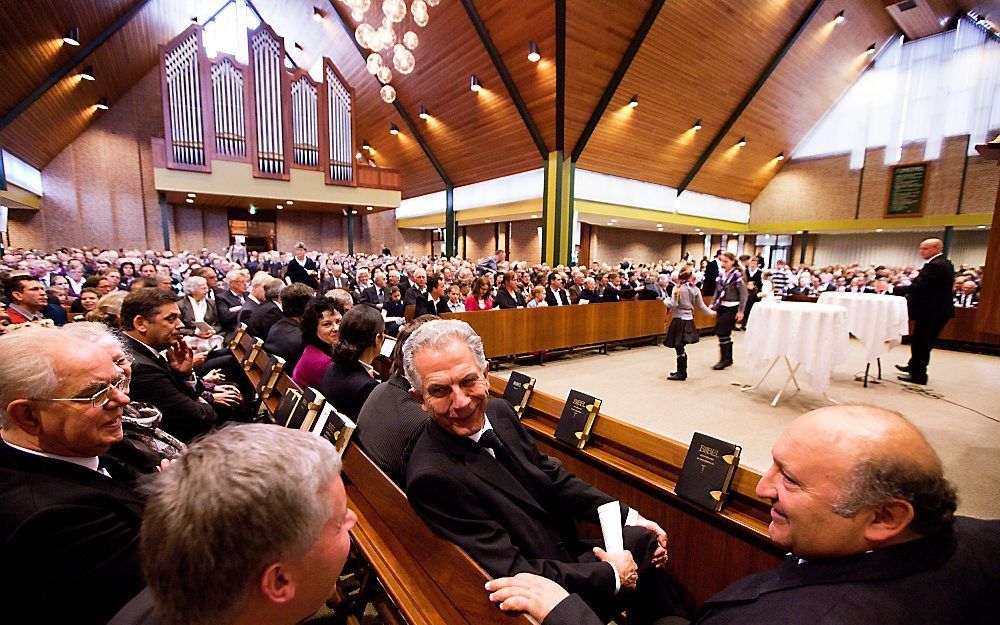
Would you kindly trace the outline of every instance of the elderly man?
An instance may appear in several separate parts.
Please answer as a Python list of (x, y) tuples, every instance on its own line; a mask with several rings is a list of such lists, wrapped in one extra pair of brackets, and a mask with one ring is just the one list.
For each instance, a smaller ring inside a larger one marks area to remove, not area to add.
[(104, 623), (144, 586), (139, 571), (138, 535), (144, 500), (131, 486), (132, 473), (104, 453), (123, 438), (121, 417), (124, 405), (129, 402), (126, 377), (105, 349), (55, 329), (30, 327), (0, 338), (0, 427), (0, 502), (0, 584), (5, 596), (3, 620), (8, 623), (34, 623), (60, 619), (56, 614), (62, 610), (73, 623)]
[[(703, 604), (694, 623), (701, 625), (764, 623), (821, 623), (825, 624), (894, 623), (913, 625), (984, 625), (995, 622), (995, 592), (1000, 583), (1000, 522), (955, 517), (956, 491), (944, 477), (941, 462), (922, 434), (902, 416), (884, 409), (865, 406), (835, 406), (812, 411), (792, 422), (772, 448), (773, 464), (757, 485), (757, 495), (772, 501), (770, 538), (790, 553), (790, 558), (779, 568), (742, 579)], [(545, 625), (597, 625), (598, 621), (580, 602), (546, 580), (531, 575), (491, 581), (492, 598), (506, 609), (525, 609)]]
[(416, 306), (417, 300), (422, 299), (427, 300), (427, 271), (422, 268), (418, 268), (413, 271), (413, 284), (404, 292), (404, 306)]
[(954, 314), (951, 290), (954, 280), (954, 269), (952, 264), (943, 254), (943, 242), (938, 239), (928, 239), (920, 243), (919, 254), (926, 262), (909, 285), (896, 286), (893, 294), (906, 296), (908, 303), (909, 316), (915, 323), (911, 338), (911, 358), (906, 366), (895, 365), (904, 374), (897, 376), (902, 381), (925, 385), (928, 381), (927, 369), (933, 345), (941, 331)]
[(247, 270), (240, 268), (233, 268), (226, 274), (225, 281), (228, 288), (217, 294), (215, 303), (222, 331), (228, 338), (235, 332), (239, 315), (246, 301), (250, 279), (250, 275)]
[[(660, 567), (666, 563), (666, 534), (659, 526), (564, 470), (557, 461), (541, 453), (507, 401), (489, 401), (483, 343), (468, 324), (455, 320), (429, 321), (415, 330), (403, 346), (404, 371), (414, 398), (419, 400), (431, 420), (413, 449), (406, 472), (406, 490), (410, 503), (428, 525), (463, 548), (493, 576), (532, 572), (548, 577), (580, 594), (594, 610), (609, 618), (627, 607), (630, 623), (647, 623), (665, 615), (683, 613), (684, 607), (674, 587)], [(606, 504), (622, 521), (625, 550), (607, 553), (593, 542), (578, 538), (575, 521), (598, 522), (598, 509)]]
[[(349, 533), (357, 518), (348, 508), (339, 455), (328, 442), (306, 432), (260, 424), (230, 426), (192, 445), (186, 454), (154, 480), (141, 530), (142, 567), (157, 614), (165, 625), (224, 623), (231, 625), (292, 625), (312, 615), (332, 593), (350, 550)], [(129, 607), (142, 615), (141, 606)]]

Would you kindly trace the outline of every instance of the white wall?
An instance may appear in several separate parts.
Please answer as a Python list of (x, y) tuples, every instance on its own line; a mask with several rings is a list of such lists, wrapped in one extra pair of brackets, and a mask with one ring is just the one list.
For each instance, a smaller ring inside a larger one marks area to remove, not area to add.
[[(877, 264), (892, 266), (918, 265), (923, 262), (917, 252), (920, 241), (936, 235), (928, 232), (884, 232), (880, 233), (816, 234), (814, 265), (828, 265), (857, 263), (862, 265)], [(949, 258), (957, 266), (963, 264), (984, 265), (990, 230), (955, 231)]]

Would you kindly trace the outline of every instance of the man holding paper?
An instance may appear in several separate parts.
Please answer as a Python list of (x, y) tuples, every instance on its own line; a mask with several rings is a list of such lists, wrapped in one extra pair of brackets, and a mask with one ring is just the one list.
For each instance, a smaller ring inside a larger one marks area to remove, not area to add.
[[(678, 590), (662, 569), (667, 559), (667, 535), (658, 525), (564, 470), (558, 461), (541, 453), (509, 404), (501, 400), (489, 400), (483, 343), (468, 324), (453, 319), (425, 323), (410, 336), (403, 348), (404, 373), (430, 422), (412, 451), (406, 474), (406, 491), (412, 507), (436, 531), (462, 547), (494, 577), (528, 572), (544, 576), (580, 595), (595, 612), (608, 619), (627, 609), (630, 623), (652, 623), (655, 619), (686, 612)], [(581, 540), (575, 521), (601, 522), (605, 542)]]

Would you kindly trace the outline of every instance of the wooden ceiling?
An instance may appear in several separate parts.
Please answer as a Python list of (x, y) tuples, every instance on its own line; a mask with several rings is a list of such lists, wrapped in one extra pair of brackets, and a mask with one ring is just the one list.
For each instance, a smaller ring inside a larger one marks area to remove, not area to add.
[[(581, 168), (677, 187), (815, 1), (667, 0), (578, 161)], [(691, 182), (689, 190), (751, 202), (779, 168), (775, 154), (789, 154), (871, 60), (862, 53), (874, 41), (881, 47), (900, 29), (885, 2), (872, 0), (827, 0)], [(417, 30), (416, 70), (408, 76), (393, 72), (399, 101), (451, 181), (457, 186), (538, 168), (543, 161), (461, 1), (443, 0), (430, 10), (429, 26)], [(157, 47), (187, 27), (190, 17), (208, 18), (225, 0), (151, 0), (133, 19), (81, 64), (95, 66), (98, 81), (82, 83), (72, 75), (59, 82), (0, 133), (4, 148), (41, 169), (90, 124), (97, 98), (106, 97), (111, 105), (157, 63)], [(252, 0), (266, 22), (286, 38), (286, 48), (299, 67), (310, 68), (323, 56), (331, 58), (356, 91), (357, 141), (370, 141), (377, 164), (402, 171), (404, 198), (442, 190), (445, 184), (393, 105), (385, 104), (341, 20), (355, 26), (341, 3), (324, 0)], [(78, 25), (85, 44), (140, 0), (32, 0), (30, 13), (19, 2), (0, 2), (0, 23), (7, 24), (0, 50), (5, 87), (0, 93), (0, 114), (11, 110), (78, 50), (58, 41), (67, 28)], [(650, 5), (652, 0), (571, 0), (567, 2), (565, 152), (573, 149)], [(556, 0), (472, 0), (549, 151), (556, 149)], [(918, 0), (934, 17), (968, 9), (996, 13), (995, 0)], [(529, 41), (537, 42), (543, 60), (533, 64), (526, 58)], [(468, 88), (474, 73), (485, 87), (478, 95)], [(420, 105), (429, 109), (432, 120), (417, 119)], [(833, 27), (832, 18), (843, 9), (846, 22)], [(321, 23), (312, 18), (315, 6), (327, 15)], [(639, 108), (625, 107), (632, 95), (639, 94)], [(743, 135), (749, 143), (738, 151), (731, 146)], [(689, 130), (698, 118), (704, 126), (698, 133)], [(389, 135), (390, 124), (399, 126), (400, 135)]]

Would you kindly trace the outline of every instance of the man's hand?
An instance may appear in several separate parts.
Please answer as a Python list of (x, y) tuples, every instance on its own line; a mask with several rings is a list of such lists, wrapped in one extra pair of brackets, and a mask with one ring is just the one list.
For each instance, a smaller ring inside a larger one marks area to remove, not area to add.
[(520, 573), (515, 576), (495, 579), (486, 583), (486, 589), (490, 592), (489, 599), (499, 605), (500, 609), (507, 611), (519, 611), (526, 612), (541, 624), (551, 611), (563, 600), (568, 596), (568, 592), (555, 582), (546, 578), (528, 573)]
[(214, 388), (212, 392), (212, 403), (224, 405), (230, 407), (236, 407), (241, 403), (242, 399), (240, 392), (235, 386), (229, 385), (219, 385)]
[(194, 366), (194, 356), (193, 351), (182, 338), (166, 350), (166, 356), (169, 366), (179, 374), (186, 377), (190, 374)]
[(211, 338), (214, 334), (213, 330), (207, 329), (199, 329), (195, 331), (195, 337), (203, 339), (207, 339)]
[(620, 585), (622, 590), (630, 590), (635, 589), (637, 583), (638, 575), (637, 566), (631, 553), (627, 550), (619, 552), (609, 553), (600, 548), (596, 547), (593, 550), (595, 555), (600, 561), (612, 563), (619, 575)]
[(648, 520), (640, 516), (634, 525), (645, 528), (655, 535), (659, 546), (654, 552), (651, 561), (657, 568), (664, 568), (669, 558), (667, 548), (668, 537), (666, 533), (656, 522)]
[(226, 378), (224, 374), (222, 374), (220, 369), (212, 369), (210, 372), (203, 376), (202, 375), (202, 380), (208, 383), (215, 384), (220, 384), (225, 382)]

